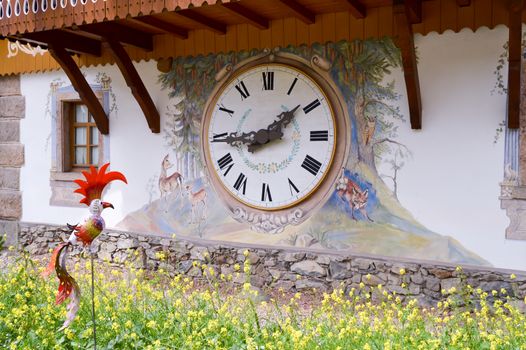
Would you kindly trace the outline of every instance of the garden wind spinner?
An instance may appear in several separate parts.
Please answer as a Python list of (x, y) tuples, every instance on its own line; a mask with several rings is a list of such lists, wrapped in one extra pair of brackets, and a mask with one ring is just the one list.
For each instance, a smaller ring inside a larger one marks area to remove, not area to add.
[[(106, 208), (114, 208), (112, 204), (101, 200), (103, 191), (107, 184), (112, 181), (119, 180), (127, 183), (125, 176), (119, 172), (113, 172), (105, 173), (110, 163), (106, 163), (97, 171), (92, 165), (90, 172), (84, 171), (85, 180), (79, 179), (73, 181), (80, 187), (73, 192), (83, 195), (85, 197), (79, 202), (89, 206), (90, 217), (81, 225), (71, 225), (67, 224), (69, 229), (71, 229), (71, 234), (67, 242), (62, 243), (57, 246), (53, 252), (50, 262), (43, 275), (49, 275), (54, 268), (60, 281), (56, 298), (56, 305), (60, 304), (67, 299), (72, 298), (67, 307), (68, 312), (64, 323), (60, 330), (62, 330), (69, 326), (78, 312), (80, 299), (80, 289), (76, 281), (68, 272), (66, 268), (66, 263), (69, 247), (79, 242), (85, 247), (90, 247), (93, 240), (105, 229), (105, 222), (101, 215), (102, 211)], [(92, 285), (93, 283), (93, 255), (92, 257)]]

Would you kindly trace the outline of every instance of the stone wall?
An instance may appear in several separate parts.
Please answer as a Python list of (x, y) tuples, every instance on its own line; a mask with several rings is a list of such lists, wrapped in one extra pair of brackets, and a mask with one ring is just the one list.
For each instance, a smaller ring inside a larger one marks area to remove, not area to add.
[(20, 121), (25, 115), (25, 98), (21, 96), (20, 85), (20, 75), (0, 77), (0, 234), (8, 233), (7, 240), (7, 244), (16, 244), (16, 235), (14, 234), (18, 229), (17, 225), (22, 215), (22, 197), (20, 189), (20, 168), (24, 163), (24, 147), (20, 142)]
[[(250, 281), (256, 287), (263, 288), (267, 287), (280, 288), (287, 291), (299, 291), (315, 288), (322, 291), (329, 291), (343, 284), (347, 292), (351, 287), (359, 288), (360, 283), (375, 287), (381, 283), (388, 291), (393, 291), (402, 296), (414, 296), (424, 305), (430, 305), (442, 298), (442, 289), (447, 290), (453, 287), (460, 288), (462, 279), (474, 288), (480, 288), (488, 292), (505, 289), (509, 295), (521, 301), (526, 295), (526, 272), (522, 272), (499, 269), (488, 269), (464, 266), (461, 272), (456, 271), (456, 266), (429, 262), (404, 261), (392, 259), (385, 259), (336, 253), (332, 254), (318, 250), (253, 246), (248, 249), (249, 253), (246, 257), (243, 253), (246, 249), (244, 245), (220, 243), (202, 240), (198, 241), (175, 239), (153, 235), (147, 235), (115, 231), (108, 231), (101, 235), (92, 246), (99, 259), (116, 264), (121, 264), (128, 260), (133, 261), (135, 266), (153, 270), (161, 268), (173, 273), (178, 272), (197, 277), (202, 276), (202, 270), (193, 263), (198, 262), (226, 275), (234, 273), (234, 281), (244, 283), (246, 279), (241, 268), (239, 275), (233, 272), (235, 264), (243, 265), (244, 259), (249, 259), (252, 266)], [(33, 255), (46, 254), (59, 242), (70, 236), (66, 228), (46, 225), (20, 224), (19, 245)], [(80, 252), (80, 248), (76, 247), (71, 255), (76, 257)], [(517, 277), (510, 277), (513, 272)], [(160, 260), (160, 255), (166, 257)], [(523, 301), (517, 305), (524, 305)]]

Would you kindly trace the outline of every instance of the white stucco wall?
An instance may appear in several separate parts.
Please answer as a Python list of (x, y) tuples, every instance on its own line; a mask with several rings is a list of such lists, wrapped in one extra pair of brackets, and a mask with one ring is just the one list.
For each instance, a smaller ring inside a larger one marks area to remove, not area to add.
[[(400, 124), (398, 140), (407, 145), (414, 155), (399, 172), (399, 199), (415, 218), (432, 231), (454, 237), (463, 245), (496, 266), (526, 270), (526, 242), (504, 240), (504, 230), (508, 222), (498, 200), (503, 162), (503, 136), (497, 144), (493, 143), (496, 129), (505, 116), (505, 96), (490, 93), (497, 77), (493, 74), (507, 36), (507, 28), (498, 26), (494, 31), (483, 27), (475, 33), (465, 30), (457, 34), (450, 32), (415, 37), (419, 56), (419, 70), (423, 107), (423, 131), (412, 131), (408, 122)], [(105, 199), (113, 203), (117, 209), (104, 213), (108, 226), (114, 225), (126, 214), (148, 202), (149, 197), (146, 185), (149, 179), (159, 173), (161, 159), (167, 152), (161, 134), (151, 134), (139, 107), (133, 98), (117, 68), (108, 66), (84, 69), (89, 83), (94, 82), (97, 73), (104, 72), (112, 78), (112, 87), (117, 99), (118, 112), (110, 117), (110, 157), (112, 168), (123, 172), (128, 177), (129, 185), (115, 183)], [(51, 163), (51, 147), (49, 137), (51, 130), (51, 118), (44, 112), (51, 81), (57, 77), (70, 84), (62, 72), (24, 75), (22, 79), (22, 92), (26, 97), (26, 118), (22, 121), (21, 140), (25, 145), (26, 161), (21, 173), (21, 187), (23, 191), (23, 221), (60, 224), (81, 222), (86, 214), (86, 209), (55, 207), (49, 206), (50, 191), (49, 174)], [(135, 64), (161, 115), (161, 125), (164, 125), (164, 113), (169, 102), (166, 91), (161, 91), (155, 62), (143, 62)], [(402, 71), (396, 70), (387, 80), (395, 80), (398, 92), (405, 96), (405, 88)], [(408, 116), (407, 104), (404, 96), (399, 103), (403, 114)], [(380, 172), (389, 173), (389, 166), (384, 164), (380, 168)]]
[[(116, 224), (127, 213), (136, 209), (148, 201), (146, 186), (150, 177), (159, 172), (161, 159), (160, 152), (163, 148), (162, 135), (151, 133), (141, 110), (131, 93), (117, 67), (111, 66), (84, 69), (88, 83), (95, 83), (97, 73), (104, 72), (113, 79), (111, 85), (116, 97), (117, 111), (110, 115), (110, 158), (112, 169), (117, 169), (125, 174), (129, 184), (124, 192), (125, 184), (115, 182), (105, 198), (114, 204), (116, 210), (106, 210), (104, 215), (108, 228)], [(21, 124), (21, 142), (25, 144), (26, 160), (21, 172), (21, 187), (23, 191), (23, 221), (63, 224), (66, 220), (70, 223), (82, 222), (86, 214), (86, 208), (73, 208), (49, 206), (51, 191), (49, 181), (49, 173), (51, 166), (51, 116), (44, 113), (52, 80), (59, 78), (69, 86), (68, 78), (61, 72), (25, 75), (21, 79), (22, 94), (26, 96), (26, 117)], [(168, 100), (167, 93), (161, 91), (157, 83), (158, 73), (155, 61), (137, 63), (136, 65), (145, 85), (162, 115)], [(161, 123), (165, 122), (161, 116)]]

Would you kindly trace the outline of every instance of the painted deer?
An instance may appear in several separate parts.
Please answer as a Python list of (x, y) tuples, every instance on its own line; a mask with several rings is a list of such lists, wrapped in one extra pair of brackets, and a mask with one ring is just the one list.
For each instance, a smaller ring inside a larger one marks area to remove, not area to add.
[(350, 206), (351, 210), (352, 219), (357, 220), (354, 214), (354, 210), (359, 210), (365, 218), (366, 217), (369, 221), (374, 222), (368, 215), (366, 209), (368, 198), (368, 189), (362, 190), (360, 188), (356, 183), (346, 176), (342, 175), (342, 177), (338, 181), (336, 185), (336, 190), (338, 195), (342, 200), (347, 202)]
[[(191, 188), (188, 184), (185, 188), (191, 205), (191, 219), (190, 223), (198, 223), (200, 220), (205, 218), (207, 194), (204, 188), (203, 188), (196, 192), (192, 192)], [(199, 218), (197, 217), (199, 206), (202, 206), (202, 210), (201, 214)]]
[(179, 172), (175, 172), (169, 176), (167, 176), (167, 170), (174, 166), (169, 160), (169, 155), (166, 155), (163, 159), (161, 166), (161, 172), (159, 178), (159, 187), (161, 198), (163, 198), (177, 189), (179, 189), (179, 194), (182, 194), (182, 176)]

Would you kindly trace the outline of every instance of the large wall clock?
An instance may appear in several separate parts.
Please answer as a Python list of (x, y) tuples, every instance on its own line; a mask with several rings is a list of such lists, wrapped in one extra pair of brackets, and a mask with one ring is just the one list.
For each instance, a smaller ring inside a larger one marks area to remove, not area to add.
[(205, 108), (201, 134), (201, 142), (205, 165), (211, 184), (237, 220), (249, 223), (254, 231), (280, 233), (288, 224), (299, 224), (328, 199), (334, 189), (333, 185), (347, 158), (350, 136), (346, 105), (326, 71), (329, 65), (316, 55), (310, 62), (291, 54), (267, 51), (261, 55), (242, 62), (235, 67), (227, 66), (216, 78), (218, 82)]

